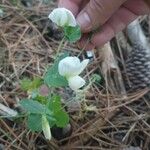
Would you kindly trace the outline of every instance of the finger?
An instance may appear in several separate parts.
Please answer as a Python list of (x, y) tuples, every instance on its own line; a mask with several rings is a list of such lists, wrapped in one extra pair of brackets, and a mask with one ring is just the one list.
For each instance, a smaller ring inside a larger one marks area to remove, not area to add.
[(82, 39), (81, 37), (80, 42), (79, 40), (77, 44), (80, 49), (87, 50), (91, 50), (95, 48), (95, 46), (91, 43), (89, 38), (89, 34), (83, 34)]
[(58, 3), (58, 7), (63, 7), (70, 10), (75, 16), (77, 15), (80, 9), (80, 5), (82, 2), (82, 0), (59, 0)]
[[(129, 9), (131, 11), (137, 15), (144, 15), (150, 13), (150, 6), (147, 4), (149, 3), (147, 3), (143, 0), (129, 0), (123, 4), (124, 7)], [(150, 0), (148, 0), (149, 1), (150, 3)]]
[[(137, 15), (130, 11), (124, 7), (121, 7), (111, 18), (111, 19), (106, 22), (108, 23), (106, 23), (101, 27), (101, 31), (97, 33), (94, 35), (93, 36), (89, 45), (86, 46), (87, 50), (89, 48), (91, 44), (97, 47), (101, 47), (103, 45), (107, 42), (111, 40), (118, 32), (123, 30), (128, 24), (137, 18)], [(80, 47), (84, 47), (83, 46), (85, 43), (85, 39), (82, 39), (82, 43), (80, 40)]]
[(98, 26), (104, 24), (112, 15), (126, 0), (90, 0), (89, 2), (83, 10), (78, 14), (77, 19), (78, 22), (81, 27), (81, 30), (84, 32), (88, 32), (92, 30)]

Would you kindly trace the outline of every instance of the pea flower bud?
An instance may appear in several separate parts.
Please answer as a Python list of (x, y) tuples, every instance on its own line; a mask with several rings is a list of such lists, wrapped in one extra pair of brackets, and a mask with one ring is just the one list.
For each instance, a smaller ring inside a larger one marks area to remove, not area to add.
[(77, 25), (76, 20), (74, 16), (71, 11), (65, 8), (58, 8), (54, 9), (49, 15), (48, 18), (59, 26), (62, 27), (68, 26), (75, 27)]

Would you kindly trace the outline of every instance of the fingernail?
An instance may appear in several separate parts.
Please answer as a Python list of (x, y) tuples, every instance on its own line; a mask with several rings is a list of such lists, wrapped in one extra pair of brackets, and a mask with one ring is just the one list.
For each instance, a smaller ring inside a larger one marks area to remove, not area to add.
[(85, 11), (82, 15), (81, 13), (77, 18), (77, 21), (81, 28), (81, 29), (85, 30), (89, 30), (92, 26), (91, 25), (91, 20), (89, 16)]

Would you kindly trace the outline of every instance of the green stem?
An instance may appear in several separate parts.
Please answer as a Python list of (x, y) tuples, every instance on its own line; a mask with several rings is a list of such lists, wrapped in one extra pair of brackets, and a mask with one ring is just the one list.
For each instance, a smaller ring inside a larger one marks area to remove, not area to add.
[(58, 56), (60, 51), (63, 47), (63, 44), (65, 40), (65, 38), (64, 36), (60, 43), (57, 50), (56, 55), (56, 59)]

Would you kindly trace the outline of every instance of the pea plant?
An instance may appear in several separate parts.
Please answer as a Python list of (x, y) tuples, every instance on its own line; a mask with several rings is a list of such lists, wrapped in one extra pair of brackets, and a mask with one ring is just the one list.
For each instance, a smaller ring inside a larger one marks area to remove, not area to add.
[[(64, 87), (69, 86), (73, 91), (77, 92), (79, 88), (83, 87), (85, 84), (85, 80), (81, 77), (79, 75), (85, 68), (90, 60), (86, 59), (81, 62), (78, 57), (71, 57), (66, 54), (59, 55), (58, 52), (57, 58), (52, 66), (47, 69), (42, 78), (33, 77), (33, 80), (27, 79), (23, 79), (21, 82), (21, 88), (28, 93), (28, 98), (20, 100), (20, 104), (25, 111), (27, 119), (27, 125), (30, 130), (34, 132), (39, 132), (43, 131), (45, 138), (49, 140), (51, 139), (51, 129), (53, 126), (60, 127), (65, 127), (69, 122), (69, 116), (62, 105), (61, 101), (61, 97), (53, 92), (55, 88)], [(78, 26), (74, 17), (72, 13), (68, 10), (64, 8), (57, 8), (52, 11), (49, 16), (49, 19), (59, 26), (63, 30), (64, 34), (64, 39), (70, 42), (75, 42), (80, 39), (81, 35), (80, 27)], [(61, 42), (59, 48), (61, 47), (63, 42)]]

